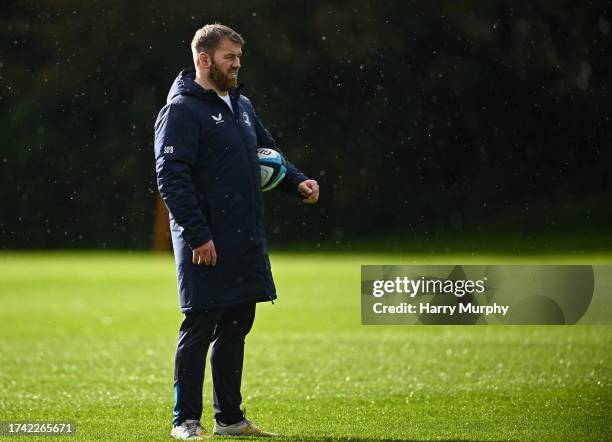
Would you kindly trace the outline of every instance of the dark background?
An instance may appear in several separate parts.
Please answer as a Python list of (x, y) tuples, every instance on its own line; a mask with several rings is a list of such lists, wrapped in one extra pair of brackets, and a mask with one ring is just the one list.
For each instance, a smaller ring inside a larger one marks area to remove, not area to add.
[(154, 120), (177, 73), (192, 63), (189, 45), (196, 28), (217, 20), (238, 30), (246, 40), (241, 79), (260, 116), (291, 160), (322, 186), (320, 205), (308, 207), (278, 191), (266, 193), (268, 231), (273, 243), (313, 241), (341, 245), (366, 238), (413, 237), (442, 234), (462, 236), (480, 232), (575, 235), (608, 232), (612, 212), (610, 96), (612, 9), (610, 2), (513, 1), (443, 1), (249, 2), (53, 1), (2, 1), (0, 69), (0, 248), (147, 248), (151, 247), (156, 193), (152, 145)]

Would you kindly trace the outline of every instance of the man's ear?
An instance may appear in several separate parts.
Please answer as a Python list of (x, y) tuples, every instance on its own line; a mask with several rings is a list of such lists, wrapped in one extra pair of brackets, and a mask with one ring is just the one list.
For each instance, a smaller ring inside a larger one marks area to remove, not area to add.
[(208, 53), (204, 52), (200, 52), (199, 54), (198, 52), (198, 66), (203, 69), (207, 69), (210, 67), (211, 63), (211, 57)]

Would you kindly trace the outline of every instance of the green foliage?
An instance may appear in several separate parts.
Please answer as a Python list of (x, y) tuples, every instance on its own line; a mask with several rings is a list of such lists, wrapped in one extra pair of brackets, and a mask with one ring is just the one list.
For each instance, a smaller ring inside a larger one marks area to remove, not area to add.
[(115, 1), (96, 3), (42, 0), (34, 2), (6, 2), (0, 19), (2, 88), (0, 95), (1, 176), (0, 247), (145, 247), (149, 246), (156, 189), (153, 170), (152, 125), (175, 75), (192, 62), (188, 46), (196, 27), (217, 20), (237, 28), (246, 40), (241, 78), (261, 117), (293, 161), (322, 184), (322, 202), (315, 208), (306, 208), (275, 193), (267, 194), (270, 234), (279, 241), (341, 239), (347, 235), (389, 231), (462, 230), (483, 225), (497, 225), (504, 229), (528, 231), (534, 227), (607, 229), (611, 190), (606, 163), (610, 162), (610, 41), (611, 7), (608, 1), (562, 3), (515, 1), (376, 2), (369, 0), (343, 2), (251, 1), (173, 2)]

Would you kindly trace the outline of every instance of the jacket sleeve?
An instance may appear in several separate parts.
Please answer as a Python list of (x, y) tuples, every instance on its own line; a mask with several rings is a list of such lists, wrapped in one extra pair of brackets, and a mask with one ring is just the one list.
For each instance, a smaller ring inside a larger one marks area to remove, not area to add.
[(175, 104), (169, 103), (160, 111), (155, 126), (155, 141), (154, 145), (157, 181), (158, 189), (173, 219), (180, 229), (183, 238), (192, 250), (213, 239), (207, 223), (202, 211), (199, 206), (196, 192), (192, 177), (192, 169), (195, 164), (199, 138), (199, 123), (185, 104), (179, 103)]
[(287, 157), (277, 146), (274, 139), (269, 132), (263, 125), (253, 108), (254, 121), (257, 137), (257, 147), (269, 148), (277, 151), (286, 159), (287, 171), (285, 178), (279, 183), (278, 188), (292, 195), (300, 195), (297, 191), (297, 186), (303, 181), (310, 179), (289, 161)]

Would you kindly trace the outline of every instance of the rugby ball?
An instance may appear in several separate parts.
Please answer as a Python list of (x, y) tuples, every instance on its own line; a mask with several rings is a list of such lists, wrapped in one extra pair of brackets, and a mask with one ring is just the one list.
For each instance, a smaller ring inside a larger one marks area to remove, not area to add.
[(284, 178), (287, 170), (286, 165), (286, 161), (280, 153), (272, 149), (264, 148), (258, 148), (257, 151), (261, 174), (261, 187), (262, 191), (269, 191), (278, 185)]

